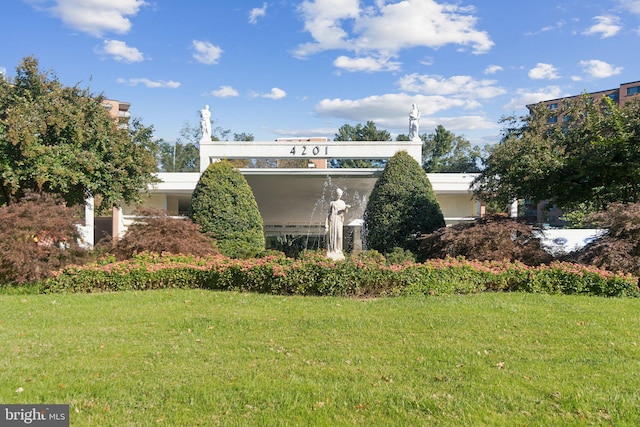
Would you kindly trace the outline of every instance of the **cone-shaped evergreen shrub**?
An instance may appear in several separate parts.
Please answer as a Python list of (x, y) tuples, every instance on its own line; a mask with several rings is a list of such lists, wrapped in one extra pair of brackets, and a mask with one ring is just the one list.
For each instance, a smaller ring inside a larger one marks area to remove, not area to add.
[(388, 162), (382, 174), (375, 184), (366, 207), (364, 216), (365, 226), (365, 239), (368, 248), (377, 250), (382, 253), (388, 253), (397, 247), (417, 253), (419, 245), (417, 239), (419, 235), (433, 232), (437, 229), (445, 226), (445, 221), (428, 177), (418, 162), (404, 150), (395, 154)]
[(243, 258), (255, 256), (265, 249), (265, 240), (263, 232), (263, 222), (255, 198), (251, 189), (243, 175), (227, 161), (212, 163), (201, 176), (192, 195), (190, 217), (201, 226), (201, 231), (216, 239), (218, 248), (222, 254), (237, 258)]

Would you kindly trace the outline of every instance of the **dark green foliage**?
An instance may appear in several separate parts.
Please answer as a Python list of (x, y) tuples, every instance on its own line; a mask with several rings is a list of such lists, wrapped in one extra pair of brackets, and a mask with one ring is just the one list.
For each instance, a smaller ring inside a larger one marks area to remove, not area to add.
[[(515, 199), (527, 199), (535, 202), (550, 200), (566, 211), (586, 204), (596, 206), (598, 210), (603, 210), (611, 203), (620, 202), (627, 203), (640, 202), (640, 150), (638, 150), (640, 130), (640, 102), (633, 100), (620, 107), (606, 97), (596, 103), (588, 94), (562, 103), (558, 109), (551, 110), (543, 105), (533, 107), (531, 115), (517, 120), (513, 118), (506, 119), (508, 125), (501, 143), (495, 147), (485, 162), (486, 167), (474, 183), (476, 195), (485, 200), (497, 199), (503, 206)], [(549, 123), (556, 118), (558, 123)]]
[(417, 253), (418, 245), (417, 237), (422, 234), (427, 234), (445, 226), (445, 221), (430, 182), (426, 174), (419, 164), (405, 151), (401, 151), (393, 156), (388, 162), (382, 174), (375, 184), (371, 194), (364, 214), (365, 228), (365, 240), (369, 249), (374, 249), (382, 253), (388, 253), (397, 247)]
[(397, 247), (389, 252), (385, 256), (387, 264), (402, 264), (408, 262), (416, 262), (416, 255), (410, 251)]
[(263, 230), (263, 222), (255, 198), (251, 189), (243, 175), (227, 161), (212, 163), (201, 176), (193, 193), (190, 216), (194, 222), (200, 225), (203, 232), (216, 239), (220, 252), (228, 256), (242, 258), (254, 256), (262, 252), (265, 248), (265, 240)]
[(32, 57), (24, 59), (17, 69), (17, 74), (12, 83), (0, 78), (0, 204), (11, 204), (21, 199), (28, 192), (44, 192), (61, 196), (68, 206), (82, 204), (89, 193), (102, 201), (96, 208), (107, 210), (121, 203), (137, 202), (150, 184), (157, 181), (153, 174), (156, 170), (155, 158), (157, 146), (152, 137), (153, 128), (143, 126), (137, 119), (121, 128), (102, 106), (103, 98), (78, 87), (66, 87), (56, 78), (38, 69), (38, 61)]
[(435, 130), (435, 133), (422, 135), (423, 145), (423, 168), (429, 173), (467, 173), (480, 171), (479, 163), (483, 153), (479, 147), (473, 147), (469, 141), (445, 129), (442, 125), (438, 125)]
[[(391, 141), (391, 136), (389, 132), (385, 130), (378, 130), (375, 123), (369, 120), (365, 125), (358, 123), (355, 127), (348, 124), (341, 126), (334, 138), (335, 141)], [(364, 168), (381, 167), (384, 165), (384, 161), (372, 159), (370, 160), (364, 159), (333, 159), (331, 162), (332, 167), (349, 168)]]
[(200, 227), (191, 220), (171, 217), (166, 211), (147, 208), (141, 210), (137, 213), (138, 219), (135, 223), (128, 227), (126, 234), (114, 246), (113, 251), (118, 260), (129, 259), (135, 254), (144, 252), (165, 253), (204, 256), (218, 253), (213, 239), (200, 232)]
[(76, 225), (78, 212), (71, 208), (66, 207), (62, 201), (46, 194), (27, 193), (19, 202), (0, 208), (0, 283), (22, 284), (35, 282), (49, 276), (56, 270), (72, 262), (76, 262), (87, 253), (78, 246), (77, 240), (79, 235)]
[(159, 141), (159, 151), (157, 159), (159, 172), (199, 172), (199, 145), (191, 142), (181, 143), (177, 141), (173, 144), (163, 141)]
[(471, 223), (462, 223), (440, 229), (421, 238), (420, 253), (420, 259), (426, 259), (454, 257), (463, 257), (483, 261), (493, 260), (498, 261), (506, 260), (523, 262), (528, 265), (539, 265), (551, 261), (551, 256), (541, 248), (540, 239), (534, 236), (534, 228), (505, 216), (496, 215), (481, 218)]

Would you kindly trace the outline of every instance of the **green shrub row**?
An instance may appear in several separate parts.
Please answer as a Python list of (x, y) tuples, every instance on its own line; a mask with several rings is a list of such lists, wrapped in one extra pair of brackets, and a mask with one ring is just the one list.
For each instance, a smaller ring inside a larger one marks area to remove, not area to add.
[(391, 265), (376, 257), (356, 258), (335, 262), (318, 253), (311, 253), (298, 260), (276, 255), (245, 260), (233, 259), (219, 255), (205, 257), (162, 255), (144, 253), (126, 261), (119, 262), (105, 261), (88, 265), (68, 267), (46, 281), (43, 288), (48, 292), (96, 292), (169, 288), (198, 288), (257, 292), (279, 294), (350, 296), (362, 297), (371, 296), (420, 294), (429, 295), (475, 293), (485, 291), (518, 291), (560, 294), (582, 294), (613, 297), (624, 296), (640, 296), (636, 277), (569, 263), (554, 263), (544, 266), (530, 267), (518, 262), (480, 262), (457, 258)]

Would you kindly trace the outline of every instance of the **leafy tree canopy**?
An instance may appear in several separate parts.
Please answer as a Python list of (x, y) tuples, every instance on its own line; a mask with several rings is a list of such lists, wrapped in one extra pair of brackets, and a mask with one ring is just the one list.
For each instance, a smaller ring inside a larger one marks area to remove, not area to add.
[(482, 152), (480, 147), (472, 146), (470, 142), (461, 136), (456, 135), (452, 132), (445, 129), (442, 125), (438, 125), (434, 133), (422, 135), (423, 145), (423, 167), (427, 173), (471, 173), (480, 171), (480, 161), (482, 157)]
[(158, 147), (152, 138), (153, 127), (145, 127), (135, 118), (126, 128), (120, 127), (109, 115), (102, 104), (104, 97), (91, 94), (87, 89), (64, 86), (52, 73), (39, 71), (37, 58), (27, 56), (19, 65), (13, 82), (0, 79), (0, 204), (12, 204), (22, 199), (28, 191), (56, 194), (62, 197), (68, 205), (82, 204), (88, 195), (98, 196), (102, 201), (100, 208), (106, 209), (123, 202), (135, 202), (140, 200), (140, 194), (155, 180), (153, 173), (156, 169), (155, 157)]
[[(334, 141), (391, 141), (391, 136), (389, 132), (385, 130), (378, 130), (374, 121), (367, 121), (366, 125), (358, 124), (355, 127), (347, 124), (340, 127), (337, 134), (335, 134)], [(336, 159), (331, 161), (331, 167), (350, 168), (367, 168), (384, 166), (384, 162), (377, 160), (355, 159)]]
[[(423, 142), (423, 167), (427, 173), (473, 173), (481, 171), (481, 163), (490, 149), (489, 145), (483, 149), (476, 146), (472, 146), (470, 142), (463, 137), (456, 135), (452, 132), (445, 129), (442, 125), (438, 125), (432, 134), (423, 133), (420, 137)], [(409, 136), (405, 134), (400, 134), (396, 137), (396, 141), (410, 141)]]
[(565, 209), (587, 205), (595, 205), (599, 211), (616, 202), (640, 202), (640, 102), (633, 101), (620, 108), (607, 97), (596, 101), (586, 95), (564, 102), (557, 109), (551, 110), (542, 105), (534, 107), (530, 115), (519, 119), (505, 118), (507, 126), (503, 132), (503, 140), (486, 160), (486, 168), (475, 181), (476, 195), (487, 200), (493, 199), (505, 204), (514, 199), (528, 199), (536, 202), (548, 199)]

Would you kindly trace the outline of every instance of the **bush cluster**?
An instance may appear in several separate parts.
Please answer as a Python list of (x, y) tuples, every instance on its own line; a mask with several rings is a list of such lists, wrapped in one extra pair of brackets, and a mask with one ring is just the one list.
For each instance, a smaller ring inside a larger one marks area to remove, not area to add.
[(418, 247), (416, 236), (425, 233), (430, 233), (445, 226), (444, 218), (428, 177), (418, 162), (404, 150), (395, 154), (388, 162), (384, 170), (372, 189), (364, 214), (364, 232), (368, 247), (383, 253), (399, 248), (417, 253)]
[(455, 257), (462, 257), (484, 261), (499, 261), (504, 260), (519, 261), (532, 266), (548, 263), (552, 260), (552, 256), (542, 249), (539, 238), (534, 235), (534, 228), (504, 215), (489, 215), (470, 223), (462, 223), (440, 229), (433, 233), (420, 237), (420, 259)]
[(279, 255), (241, 260), (218, 255), (205, 257), (140, 254), (129, 260), (116, 263), (96, 263), (78, 267), (68, 267), (54, 277), (47, 280), (44, 286), (49, 292), (95, 292), (168, 288), (198, 288), (257, 292), (280, 294), (351, 296), (373, 296), (419, 294), (429, 295), (491, 291), (519, 291), (547, 293), (581, 294), (605, 296), (640, 296), (635, 277), (568, 263), (556, 263), (534, 267), (518, 262), (498, 261), (469, 261), (462, 258), (450, 258), (419, 263), (389, 264), (377, 256), (353, 258), (338, 262), (332, 261), (317, 251), (296, 260)]
[(136, 222), (129, 226), (126, 233), (113, 247), (113, 252), (118, 260), (130, 259), (134, 254), (145, 252), (180, 254), (186, 254), (198, 256), (204, 256), (218, 253), (215, 240), (200, 232), (200, 226), (187, 219), (183, 219), (172, 217), (164, 210), (148, 208), (138, 210)]
[(630, 273), (640, 277), (640, 203), (625, 204), (617, 203), (610, 205), (605, 211), (593, 214), (587, 220), (600, 228), (607, 229), (606, 235), (594, 241), (581, 250), (567, 255), (566, 260), (588, 265), (592, 265), (614, 271)]
[(37, 281), (49, 276), (51, 272), (71, 263), (77, 263), (87, 253), (78, 246), (79, 233), (76, 225), (79, 212), (66, 206), (62, 200), (46, 194), (32, 193), (24, 197), (20, 202), (0, 207), (0, 283), (23, 284)]
[(194, 222), (201, 226), (202, 231), (215, 239), (221, 253), (230, 257), (245, 258), (255, 256), (265, 250), (265, 241), (263, 229), (263, 222), (253, 193), (242, 173), (226, 160), (210, 164), (202, 174), (193, 192), (190, 216)]

